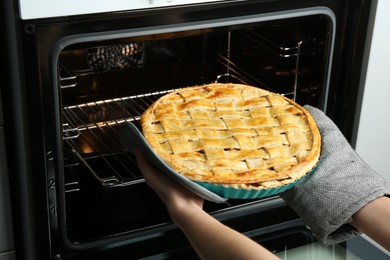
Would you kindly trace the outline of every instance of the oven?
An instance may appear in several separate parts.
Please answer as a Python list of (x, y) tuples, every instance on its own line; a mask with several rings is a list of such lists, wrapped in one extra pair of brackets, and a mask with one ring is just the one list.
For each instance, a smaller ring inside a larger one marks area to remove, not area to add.
[[(2, 33), (8, 36), (2, 43), (4, 69), (1, 78), (4, 117), (5, 149), (12, 201), (13, 229), (16, 255), (21, 259), (135, 259), (153, 257), (161, 259), (170, 258), (188, 259), (197, 258), (185, 237), (170, 220), (163, 204), (145, 183), (132, 155), (119, 141), (118, 132), (123, 123), (129, 121), (138, 126), (142, 112), (161, 96), (178, 88), (215, 82), (234, 82), (248, 84), (286, 95), (301, 104), (309, 104), (323, 109), (339, 126), (353, 144), (359, 94), (361, 90), (360, 77), (364, 67), (365, 45), (370, 33), (370, 17), (376, 1), (286, 1), (282, 0), (170, 1), (131, 1), (125, 3), (84, 0), (82, 4), (71, 6), (62, 1), (15, 1), (7, 0), (2, 2)], [(205, 210), (221, 221), (260, 242), (276, 253), (317, 242), (304, 223), (277, 195), (271, 198), (248, 200), (231, 199), (222, 204), (205, 202)]]

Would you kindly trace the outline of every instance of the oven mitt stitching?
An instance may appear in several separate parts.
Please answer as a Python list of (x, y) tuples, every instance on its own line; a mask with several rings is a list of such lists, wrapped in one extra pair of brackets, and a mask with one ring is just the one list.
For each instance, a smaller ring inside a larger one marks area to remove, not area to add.
[(369, 202), (381, 196), (390, 194), (390, 182), (386, 180), (369, 167), (358, 155), (350, 145), (336, 125), (319, 109), (306, 105), (305, 107), (314, 118), (321, 133), (322, 142), (320, 162), (314, 173), (305, 181), (286, 191), (280, 195), (304, 220), (307, 225), (320, 242), (327, 245), (337, 243), (348, 240), (360, 234), (360, 232), (350, 224), (353, 215)]

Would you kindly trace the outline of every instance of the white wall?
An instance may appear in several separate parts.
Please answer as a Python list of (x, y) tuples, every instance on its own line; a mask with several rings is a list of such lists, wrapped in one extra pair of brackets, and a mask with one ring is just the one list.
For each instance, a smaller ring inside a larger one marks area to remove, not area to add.
[(356, 150), (361, 157), (375, 170), (390, 181), (390, 0), (378, 0), (377, 10), (376, 15), (367, 72), (360, 120), (357, 137)]

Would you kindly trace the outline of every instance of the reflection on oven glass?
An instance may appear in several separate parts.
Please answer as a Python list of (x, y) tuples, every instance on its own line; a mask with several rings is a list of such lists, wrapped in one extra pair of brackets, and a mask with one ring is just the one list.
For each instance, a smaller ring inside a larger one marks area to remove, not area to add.
[[(343, 260), (348, 259), (344, 256), (346, 256), (346, 250), (339, 245), (325, 246), (319, 243), (314, 243), (312, 244), (306, 245), (292, 249), (289, 249), (285, 251), (277, 253), (277, 256), (283, 259), (296, 260), (307, 259), (326, 260), (330, 259), (337, 260)], [(359, 258), (347, 258), (350, 259), (361, 259)]]
[(97, 73), (116, 70), (120, 70), (128, 68), (135, 67), (138, 63), (141, 57), (142, 51), (142, 43), (129, 43), (127, 44), (113, 45), (109, 46), (105, 46), (94, 48), (88, 49), (88, 63), (91, 68)]
[(390, 256), (362, 237), (357, 237), (355, 238), (340, 244), (326, 246), (318, 242), (309, 244), (294, 248), (284, 250), (275, 254), (281, 259), (296, 260), (308, 259), (323, 260), (357, 260), (370, 259), (381, 260), (390, 259)]
[(88, 143), (84, 142), (80, 142), (80, 151), (81, 149), (82, 153), (86, 154), (95, 152), (94, 151), (94, 150)]

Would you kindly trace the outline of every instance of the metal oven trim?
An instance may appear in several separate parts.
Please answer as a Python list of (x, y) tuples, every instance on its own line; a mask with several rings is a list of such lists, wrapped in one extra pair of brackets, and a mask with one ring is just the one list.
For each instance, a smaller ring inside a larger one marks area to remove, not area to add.
[[(329, 82), (331, 69), (336, 29), (336, 17), (332, 10), (326, 7), (321, 6), (284, 11), (265, 13), (255, 15), (239, 16), (227, 19), (222, 19), (208, 20), (200, 22), (187, 22), (165, 26), (159, 26), (140, 28), (133, 28), (126, 30), (111, 31), (67, 36), (59, 40), (51, 51), (52, 86), (57, 86), (57, 90), (53, 91), (54, 105), (55, 108), (54, 115), (56, 123), (61, 121), (60, 89), (58, 85), (57, 66), (60, 52), (69, 45), (93, 41), (101, 41), (106, 40), (157, 34), (179, 32), (219, 27), (225, 27), (237, 25), (242, 25), (291, 18), (301, 17), (313, 15), (324, 15), (330, 18), (332, 25), (329, 56), (327, 62), (328, 66), (327, 71), (327, 79), (324, 96), (323, 108), (325, 111), (328, 97)], [(94, 248), (136, 236), (133, 234), (123, 234), (118, 237), (110, 237), (96, 241), (87, 242), (82, 244), (73, 242), (69, 240), (66, 233), (65, 200), (65, 194), (63, 169), (62, 152), (62, 138), (57, 138), (56, 149), (54, 155), (56, 163), (54, 176), (47, 176), (56, 179), (56, 193), (51, 195), (50, 201), (58, 201), (57, 205), (49, 205), (52, 206), (57, 206), (57, 219), (52, 219), (53, 224), (58, 221), (58, 227), (62, 241), (67, 248), (74, 250), (81, 250)], [(135, 232), (139, 235), (140, 233), (147, 234), (157, 231), (172, 229), (172, 224), (167, 223), (166, 225)], [(57, 123), (56, 136), (61, 137), (63, 133), (59, 123)]]

